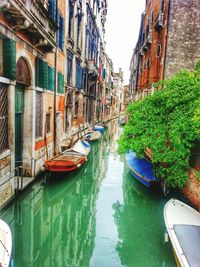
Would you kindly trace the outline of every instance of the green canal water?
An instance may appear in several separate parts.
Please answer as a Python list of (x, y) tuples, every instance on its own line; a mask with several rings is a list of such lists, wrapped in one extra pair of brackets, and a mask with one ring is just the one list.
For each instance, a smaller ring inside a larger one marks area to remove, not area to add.
[(134, 180), (128, 170), (124, 155), (118, 155), (116, 142), (120, 134), (121, 130), (116, 121), (112, 121), (100, 141), (92, 144), (88, 162), (76, 173), (59, 177), (49, 177), (46, 181), (42, 179), (38, 180), (25, 191), (20, 196), (15, 202), (1, 212), (1, 218), (10, 225), (13, 238), (13, 245), (12, 254), (15, 267), (86, 267), (118, 267), (122, 266), (133, 267), (176, 267), (169, 242), (164, 244), (164, 233), (165, 229), (163, 217), (163, 207), (167, 200), (161, 194), (159, 190), (150, 191)]

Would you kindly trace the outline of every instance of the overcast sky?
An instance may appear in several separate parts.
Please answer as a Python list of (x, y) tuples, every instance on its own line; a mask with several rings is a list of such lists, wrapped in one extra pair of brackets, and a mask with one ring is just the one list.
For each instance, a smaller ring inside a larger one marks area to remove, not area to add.
[(118, 72), (120, 66), (124, 72), (124, 85), (129, 83), (129, 67), (131, 58), (136, 42), (137, 42), (140, 24), (141, 13), (145, 10), (145, 0), (108, 0), (108, 12), (105, 27), (106, 32), (105, 36), (106, 46), (106, 52), (113, 62), (114, 66), (114, 71)]

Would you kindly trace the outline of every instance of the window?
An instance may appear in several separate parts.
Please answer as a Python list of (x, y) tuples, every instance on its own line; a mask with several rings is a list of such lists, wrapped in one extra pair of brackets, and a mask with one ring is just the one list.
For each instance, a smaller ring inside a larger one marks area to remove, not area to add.
[(8, 99), (7, 90), (7, 86), (2, 83), (0, 83), (0, 120), (0, 152), (8, 148)]
[(73, 65), (73, 55), (69, 50), (67, 53), (67, 83), (68, 85), (72, 85), (72, 81)]
[(59, 25), (58, 40), (58, 45), (61, 50), (63, 50), (64, 46), (64, 19), (60, 14), (59, 17)]
[(50, 127), (51, 123), (51, 114), (50, 113), (46, 113), (46, 133), (47, 133), (51, 132), (51, 125)]
[(42, 93), (37, 91), (36, 94), (36, 106), (35, 123), (35, 132), (36, 138), (42, 137), (42, 121), (43, 107), (42, 109), (43, 104), (42, 97)]
[(80, 63), (77, 59), (76, 61), (76, 88), (78, 89), (82, 89), (83, 78), (83, 74), (82, 67), (81, 68)]
[(76, 94), (75, 97), (75, 109), (74, 116), (76, 117), (78, 114), (79, 103), (78, 98), (78, 94)]
[(74, 18), (74, 4), (72, 0), (69, 0), (69, 19), (68, 26), (69, 24), (68, 29), (68, 34), (71, 39), (73, 39), (74, 35), (73, 37), (74, 31), (73, 33)]
[(49, 0), (49, 1), (48, 5), (49, 3), (48, 10), (49, 15), (54, 22), (56, 22), (57, 16), (57, 1), (55, 0)]

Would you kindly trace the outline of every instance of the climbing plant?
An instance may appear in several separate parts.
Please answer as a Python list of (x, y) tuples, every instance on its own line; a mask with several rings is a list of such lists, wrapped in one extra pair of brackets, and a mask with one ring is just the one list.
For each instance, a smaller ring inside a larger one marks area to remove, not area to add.
[(152, 95), (148, 96), (142, 100), (133, 103), (128, 106), (127, 111), (129, 120), (125, 127), (122, 135), (119, 140), (119, 152), (125, 152), (131, 150), (135, 151), (137, 156), (141, 158), (145, 156), (145, 149), (148, 148), (152, 151), (152, 160), (156, 176), (161, 179), (165, 179), (168, 185), (172, 187), (182, 187), (186, 182), (188, 178), (189, 162), (191, 154), (191, 150), (194, 145), (195, 141), (200, 140), (200, 61), (194, 71), (182, 71), (166, 81), (161, 81), (154, 85), (158, 90)]

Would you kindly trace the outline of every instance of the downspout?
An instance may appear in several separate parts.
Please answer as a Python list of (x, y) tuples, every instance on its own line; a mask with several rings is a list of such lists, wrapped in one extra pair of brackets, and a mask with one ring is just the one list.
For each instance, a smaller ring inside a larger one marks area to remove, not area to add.
[[(55, 69), (54, 74), (54, 111), (53, 115), (54, 129), (53, 135), (54, 137), (54, 155), (58, 154), (57, 153), (57, 148), (56, 150), (57, 144), (56, 140), (57, 136), (56, 132), (57, 132), (56, 115), (56, 104), (57, 88), (57, 45), (55, 49), (54, 66), (54, 71)], [(56, 44), (57, 42), (57, 32), (56, 34)]]
[(168, 0), (168, 9), (167, 24), (167, 29), (165, 37), (165, 52), (164, 57), (163, 72), (163, 76), (162, 78), (164, 81), (165, 77), (166, 61), (167, 54), (168, 40), (169, 24), (170, 12), (171, 4), (171, 0)]

